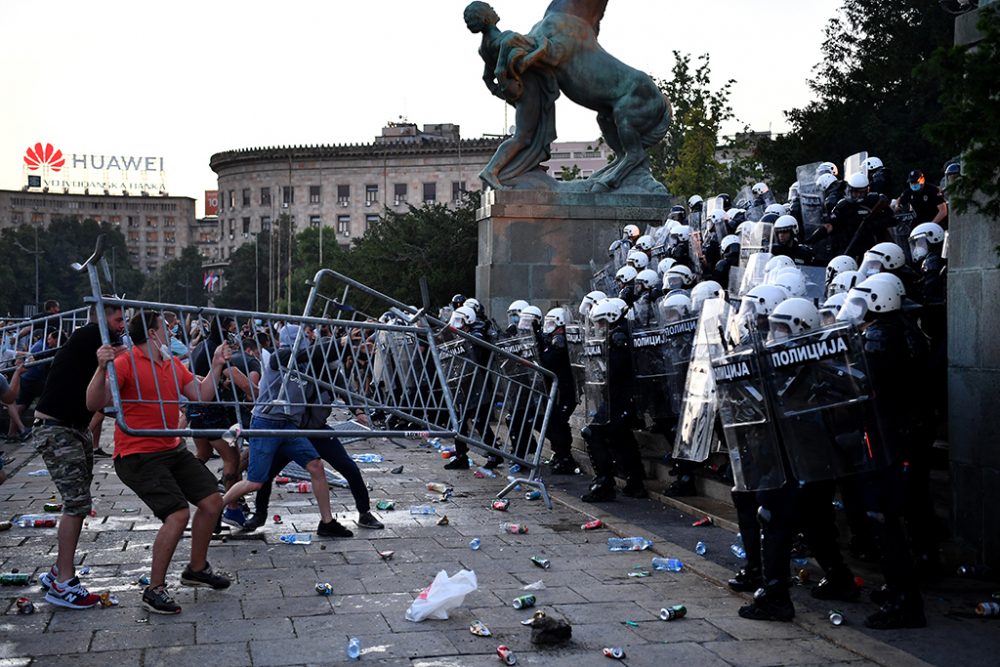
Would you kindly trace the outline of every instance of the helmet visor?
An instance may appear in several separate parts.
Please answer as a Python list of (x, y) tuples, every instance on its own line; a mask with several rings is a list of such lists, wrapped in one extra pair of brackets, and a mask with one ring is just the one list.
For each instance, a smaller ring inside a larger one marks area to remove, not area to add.
[(836, 321), (841, 322), (848, 322), (857, 325), (862, 323), (868, 311), (867, 301), (863, 298), (859, 297), (852, 297), (847, 299), (836, 316)]
[(558, 328), (557, 324), (554, 319), (546, 318), (543, 323), (542, 329), (543, 333), (547, 334), (551, 334)]
[(519, 320), (517, 326), (517, 331), (522, 333), (529, 332), (533, 331), (533, 324), (535, 320), (534, 316), (530, 315), (523, 315)]
[(520, 314), (514, 311), (508, 312), (508, 322), (509, 326), (517, 327), (520, 320)]
[(882, 272), (883, 268), (881, 261), (878, 259), (870, 258), (872, 259), (865, 259), (859, 268), (859, 272), (866, 278)]
[(919, 262), (927, 256), (929, 251), (927, 240), (926, 238), (920, 237), (921, 238), (910, 239), (909, 242), (912, 259), (916, 262)]
[(771, 320), (770, 325), (769, 336), (770, 340), (775, 342), (785, 340), (792, 336), (792, 329), (788, 322), (782, 321), (775, 321)]
[(668, 290), (683, 289), (684, 285), (684, 280), (682, 276), (678, 274), (668, 274), (665, 277), (665, 288)]

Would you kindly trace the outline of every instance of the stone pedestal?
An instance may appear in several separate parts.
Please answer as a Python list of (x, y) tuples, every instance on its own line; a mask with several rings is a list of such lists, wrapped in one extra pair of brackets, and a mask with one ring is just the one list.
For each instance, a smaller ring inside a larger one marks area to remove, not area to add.
[(575, 309), (582, 297), (590, 290), (591, 260), (603, 265), (607, 260), (607, 247), (620, 236), (624, 225), (635, 224), (644, 232), (649, 224), (660, 225), (666, 218), (672, 203), (667, 194), (578, 193), (534, 190), (507, 190), (484, 192), (482, 207), (478, 212), (479, 244), (476, 280), (476, 296), (501, 326), (506, 324), (506, 308), (514, 299), (525, 299), (545, 312), (552, 307), (567, 306)]

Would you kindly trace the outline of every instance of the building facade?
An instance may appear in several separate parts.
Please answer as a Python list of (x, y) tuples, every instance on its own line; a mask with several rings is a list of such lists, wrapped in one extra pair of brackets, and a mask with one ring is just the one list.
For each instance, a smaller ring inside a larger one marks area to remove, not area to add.
[(365, 229), (387, 211), (405, 212), (409, 204), (440, 203), (451, 205), (460, 200), (463, 192), (481, 189), (478, 174), (488, 162), (502, 139), (461, 139), (457, 124), (424, 125), (422, 129), (411, 123), (390, 123), (371, 144), (249, 148), (213, 154), (209, 163), (218, 176), (219, 199), (218, 222), (218, 253), (211, 259), (225, 262), (240, 245), (267, 231), (281, 215), (289, 215), (297, 231), (316, 226), (333, 231), (344, 246), (364, 235)]
[(183, 248), (192, 243), (195, 224), (195, 199), (188, 197), (164, 196), (136, 196), (60, 193), (37, 191), (20, 191), (0, 190), (0, 229), (28, 224), (46, 227), (53, 219), (92, 219), (99, 222), (107, 222), (120, 230), (125, 237), (131, 265), (146, 273), (154, 271), (167, 261), (179, 256)]
[(564, 180), (564, 173), (574, 173), (576, 179), (588, 178), (596, 171), (608, 164), (613, 152), (603, 141), (596, 139), (590, 142), (552, 142), (550, 159), (542, 165), (547, 167), (550, 175), (557, 180)]

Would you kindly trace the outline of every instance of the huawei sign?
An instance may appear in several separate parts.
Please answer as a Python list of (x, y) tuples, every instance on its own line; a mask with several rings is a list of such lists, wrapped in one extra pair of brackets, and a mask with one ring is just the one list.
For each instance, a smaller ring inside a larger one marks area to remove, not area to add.
[(24, 156), (24, 161), (29, 170), (35, 171), (41, 167), (46, 166), (53, 172), (59, 172), (65, 164), (65, 160), (61, 151), (53, 147), (52, 144), (45, 144), (37, 143), (32, 147), (28, 148)]

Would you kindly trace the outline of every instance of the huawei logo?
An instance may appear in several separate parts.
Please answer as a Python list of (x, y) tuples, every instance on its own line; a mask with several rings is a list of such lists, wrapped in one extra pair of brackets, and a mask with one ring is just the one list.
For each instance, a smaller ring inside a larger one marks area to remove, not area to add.
[(65, 163), (65, 160), (61, 151), (53, 147), (52, 144), (46, 144), (36, 143), (34, 146), (27, 149), (24, 157), (24, 161), (29, 170), (35, 171), (43, 166), (47, 166), (54, 172), (60, 172)]

